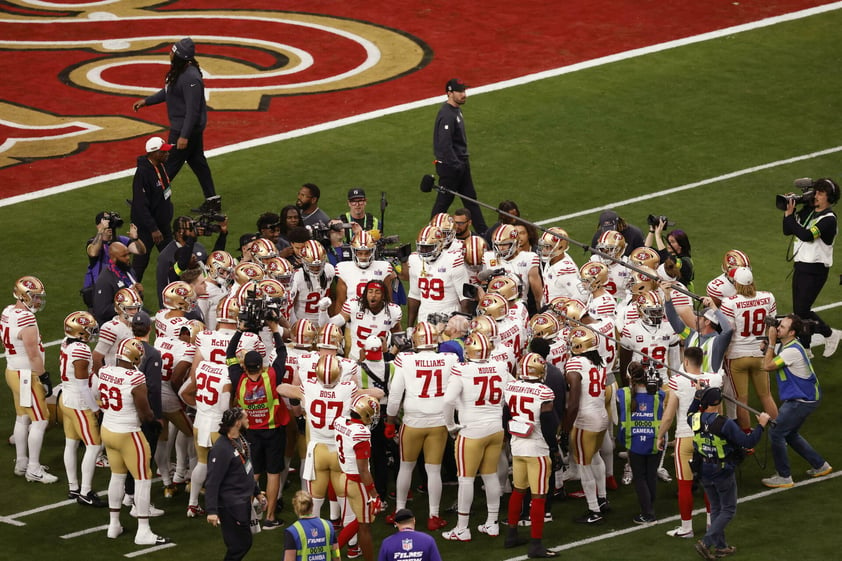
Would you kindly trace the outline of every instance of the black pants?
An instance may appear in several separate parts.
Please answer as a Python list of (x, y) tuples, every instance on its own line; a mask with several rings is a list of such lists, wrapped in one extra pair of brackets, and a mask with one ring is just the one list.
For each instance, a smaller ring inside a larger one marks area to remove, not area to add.
[(223, 539), (227, 550), (223, 561), (239, 561), (243, 559), (251, 548), (253, 539), (250, 527), (251, 505), (248, 501), (241, 504), (230, 506), (219, 506), (218, 513)]
[(371, 440), (372, 454), (371, 458), (372, 474), (376, 490), (379, 496), (384, 499), (388, 497), (389, 485), (389, 479), (387, 455), (387, 440), (384, 435), (385, 423), (381, 421), (371, 429)]
[(157, 247), (159, 254), (172, 240), (171, 226), (167, 223), (166, 228), (161, 228), (161, 232), (165, 238), (159, 243), (154, 245), (151, 232), (149, 232), (138, 229), (138, 237), (143, 243), (147, 250), (145, 254), (141, 255), (133, 255), (132, 264), (135, 276), (138, 282), (142, 281), (145, 270), (148, 266), (153, 247)]
[(654, 516), (654, 506), (656, 494), (657, 476), (660, 454), (649, 454), (643, 455), (629, 452), (629, 462), (632, 470), (634, 487), (637, 495), (640, 508), (642, 514), (650, 516)]
[[(821, 291), (828, 278), (829, 269), (822, 264), (804, 263), (796, 262), (793, 273), (792, 288), (793, 312), (803, 320), (812, 320), (816, 322), (815, 328), (811, 330), (827, 337), (832, 333), (831, 329), (811, 308)], [(809, 348), (810, 342), (810, 332), (799, 334), (799, 340), (805, 348)]]
[[(173, 180), (186, 162), (193, 171), (197, 178), (206, 199), (207, 198), (216, 195), (215, 188), (210, 169), (204, 153), (203, 138), (204, 129), (197, 127), (188, 137), (188, 145), (186, 149), (180, 150), (174, 147), (171, 151), (165, 166), (168, 176)], [(168, 142), (176, 146), (181, 131), (170, 130)]]
[[(436, 163), (436, 169), (439, 176), (439, 184), (462, 195), (463, 206), (470, 211), (474, 230), (481, 235), (486, 231), (487, 227), (480, 206), (464, 197), (477, 198), (476, 191), (472, 179), (469, 161), (461, 168), (454, 168), (440, 163)], [(438, 192), (431, 216), (441, 213), (446, 213), (455, 198), (454, 194)]]

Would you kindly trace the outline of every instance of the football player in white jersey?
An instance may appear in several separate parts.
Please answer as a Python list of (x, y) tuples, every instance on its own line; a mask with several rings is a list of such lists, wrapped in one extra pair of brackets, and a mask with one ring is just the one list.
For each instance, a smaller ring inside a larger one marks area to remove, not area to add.
[[(502, 423), (503, 415), (503, 389), (512, 378), (505, 365), (490, 359), (492, 343), (483, 333), (470, 333), (464, 342), (465, 362), (456, 363), (451, 370), (444, 398), (444, 414), (448, 432), (457, 439), (455, 447), (458, 481), (458, 499), (457, 503), (458, 519), (456, 527), (442, 534), (445, 539), (459, 541), (471, 541), (469, 519), (474, 491), (474, 480), (479, 473), (485, 487), (487, 511), (486, 521), (478, 527), (479, 532), (493, 536), (499, 536), (499, 506), (501, 495), (500, 483), (497, 474), (497, 465), (502, 451), (504, 436)], [(455, 422), (454, 414), (458, 410), (459, 425)]]
[(367, 561), (374, 561), (375, 556), (371, 527), (380, 499), (377, 493), (369, 465), (372, 456), (371, 439), (371, 429), (379, 420), (379, 400), (369, 395), (361, 394), (353, 399), (346, 415), (337, 418), (334, 424), (335, 437), (339, 462), (345, 481), (343, 486), (348, 506), (345, 515), (345, 526), (338, 539), (340, 547), (349, 542), (353, 542), (352, 536), (358, 533), (362, 557)]
[(383, 281), (377, 280), (370, 280), (364, 286), (364, 292), (361, 297), (346, 300), (339, 314), (332, 317), (330, 321), (340, 327), (348, 323), (350, 332), (350, 348), (346, 356), (353, 360), (359, 360), (363, 354), (363, 345), (368, 337), (374, 335), (388, 341), (390, 333), (396, 333), (401, 331), (402, 310), (398, 305), (391, 302), (391, 292)]
[(616, 300), (613, 294), (607, 288), (609, 281), (609, 267), (604, 263), (592, 260), (582, 266), (579, 271), (579, 276), (583, 290), (590, 295), (587, 304), (589, 313), (593, 318), (602, 317), (606, 317), (614, 319), (616, 316)]
[(540, 255), (542, 265), (541, 274), (543, 281), (543, 303), (547, 304), (553, 299), (559, 296), (581, 300), (587, 300), (587, 294), (582, 289), (579, 279), (579, 267), (567, 252), (569, 245), (568, 241), (560, 236), (568, 237), (567, 232), (561, 228), (555, 227), (545, 231), (539, 239)]
[(486, 288), (486, 294), (491, 293), (499, 294), (506, 299), (508, 308), (508, 316), (519, 325), (525, 326), (529, 318), (529, 311), (527, 307), (527, 303), (520, 297), (519, 278), (509, 273), (493, 277), (490, 279)]
[(575, 521), (586, 524), (596, 524), (601, 522), (608, 509), (605, 464), (598, 452), (609, 425), (609, 418), (606, 406), (605, 370), (598, 348), (598, 335), (588, 327), (580, 326), (572, 329), (570, 333), (570, 346), (572, 357), (564, 364), (569, 388), (564, 428), (570, 432), (570, 441), (589, 511)]
[(130, 472), (135, 480), (135, 494), (134, 499), (138, 514), (138, 527), (134, 540), (136, 545), (161, 545), (170, 541), (153, 533), (150, 527), (149, 521), (152, 471), (150, 465), (150, 447), (141, 429), (141, 422), (156, 422), (148, 398), (145, 375), (136, 368), (143, 355), (143, 344), (135, 339), (125, 339), (118, 345), (116, 366), (104, 366), (99, 373), (98, 393), (103, 415), (101, 433), (110, 464), (111, 474), (108, 490), (110, 517), (107, 533), (108, 538), (117, 538), (123, 531), (120, 518), (126, 475)]
[(184, 319), (185, 315), (195, 307), (197, 299), (196, 293), (191, 285), (183, 281), (176, 281), (167, 285), (162, 293), (164, 308), (158, 311), (155, 316), (156, 337), (167, 336), (177, 338), (182, 324), (179, 320)]
[(508, 314), (508, 303), (502, 295), (495, 293), (489, 293), (482, 297), (477, 306), (477, 316), (487, 316), (495, 320), (497, 324), (498, 335), (500, 343), (511, 348), (518, 360), (522, 355), (527, 342), (526, 329), (526, 323), (514, 320)]
[(630, 269), (624, 265), (625, 259), (624, 254), (626, 247), (626, 240), (620, 232), (613, 230), (607, 230), (601, 235), (596, 245), (596, 249), (614, 259), (606, 258), (596, 254), (591, 257), (591, 262), (598, 261), (605, 263), (608, 268), (608, 278), (604, 286), (608, 293), (612, 295), (617, 303), (622, 302), (626, 299), (628, 282), (628, 278), (631, 273)]
[[(745, 405), (748, 401), (748, 386), (750, 380), (766, 414), (773, 418), (777, 417), (777, 407), (770, 391), (769, 373), (762, 368), (763, 354), (758, 343), (758, 337), (762, 337), (766, 330), (765, 318), (775, 316), (777, 311), (775, 296), (770, 292), (756, 290), (752, 271), (747, 267), (739, 267), (732, 272), (736, 294), (722, 300), (721, 310), (733, 327), (734, 331), (726, 356), (729, 364), (728, 372), (737, 400)], [(751, 426), (748, 411), (740, 406), (737, 410), (737, 422), (744, 431), (751, 431)]]
[(119, 344), (122, 340), (133, 337), (131, 326), (131, 321), (135, 314), (141, 310), (143, 302), (139, 294), (133, 288), (124, 288), (117, 291), (114, 300), (114, 307), (117, 313), (113, 319), (103, 324), (100, 328), (98, 341), (93, 351), (93, 372), (97, 373), (103, 365), (114, 365), (116, 361), (116, 351)]
[(465, 246), (462, 240), (456, 238), (455, 221), (454, 217), (446, 213), (438, 213), (432, 217), (429, 225), (440, 228), (445, 239), (443, 249), (444, 251), (456, 253), (460, 255), (464, 255)]
[(335, 275), (335, 269), (327, 260), (326, 250), (320, 243), (314, 240), (309, 240), (301, 250), (300, 257), (303, 266), (296, 271), (293, 278), (291, 290), (294, 303), (294, 319), (307, 319), (319, 327), (323, 326), (328, 320), (328, 309), (332, 303), (329, 295), (331, 284)]
[(626, 324), (623, 328), (620, 338), (620, 371), (625, 373), (634, 353), (638, 353), (652, 361), (662, 380), (669, 380), (669, 374), (668, 369), (664, 365), (674, 368), (680, 363), (680, 355), (679, 338), (668, 322), (664, 321), (664, 306), (660, 291), (650, 291), (636, 296), (636, 303), (638, 310), (639, 318)]
[(336, 266), (336, 282), (334, 290), (335, 297), (333, 306), (334, 314), (339, 313), (346, 301), (364, 298), (367, 283), (372, 280), (382, 281), (386, 287), (391, 287), (395, 278), (394, 270), (388, 261), (380, 260), (375, 260), (376, 242), (368, 231), (359, 231), (352, 239), (350, 245), (352, 260), (339, 262)]
[[(100, 409), (91, 386), (92, 366), (92, 356), (89, 344), (96, 339), (98, 328), (95, 318), (89, 312), (77, 311), (70, 314), (64, 319), (64, 328), (65, 338), (61, 345), (60, 364), (62, 387), (59, 406), (61, 410), (65, 437), (64, 461), (69, 490), (68, 498), (75, 498), (79, 504), (97, 507), (108, 506), (92, 489), (92, 484), (97, 458), (102, 448), (102, 443), (99, 428), (95, 415)], [(81, 441), (85, 446), (81, 469), (81, 485), (77, 473), (77, 449)]]
[(481, 315), (472, 319), (469, 325), (470, 331), (479, 332), (486, 336), (491, 343), (492, 347), (491, 353), (489, 357), (491, 360), (503, 363), (506, 367), (507, 372), (514, 374), (517, 361), (514, 351), (510, 346), (505, 345), (500, 342), (497, 323), (492, 317), (485, 315)]
[[(689, 409), (696, 392), (695, 381), (698, 380), (708, 387), (723, 387), (723, 374), (719, 372), (707, 372), (702, 369), (703, 351), (700, 347), (689, 346), (684, 350), (683, 371), (688, 376), (676, 375), (671, 377), (668, 384), (666, 405), (658, 432), (659, 448), (666, 449), (668, 432), (676, 418), (675, 446), (674, 457), (676, 478), (678, 482), (678, 500), (681, 525), (666, 532), (670, 537), (694, 538), (692, 522), (693, 500), (693, 475), (690, 465), (693, 454), (693, 431), (688, 423), (684, 422), (683, 413)], [(708, 517), (710, 512), (708, 504)]]
[(448, 317), (455, 311), (468, 312), (469, 301), (463, 296), (463, 287), (468, 281), (468, 272), (461, 254), (444, 251), (445, 238), (440, 229), (433, 226), (427, 226), (420, 231), (416, 243), (416, 251), (409, 256), (407, 263), (409, 285), (407, 311), (407, 325), (411, 327), (421, 321), (427, 321), (432, 314), (443, 313)]
[(734, 271), (740, 267), (746, 267), (751, 269), (751, 263), (749, 257), (743, 252), (737, 249), (730, 249), (723, 256), (721, 267), (722, 274), (710, 281), (706, 287), (706, 294), (713, 299), (717, 306), (720, 306), (722, 301), (726, 298), (736, 294), (733, 277)]
[(487, 252), (484, 257), (484, 267), (490, 269), (503, 268), (520, 278), (521, 299), (527, 300), (527, 289), (532, 295), (538, 308), (540, 308), (543, 289), (541, 285), (540, 262), (538, 255), (531, 251), (522, 251), (519, 246), (517, 229), (514, 225), (504, 224), (497, 228), (494, 232), (492, 241), (493, 251)]
[(236, 296), (240, 293), (243, 286), (252, 282), (256, 282), (266, 278), (266, 272), (259, 263), (248, 261), (244, 259), (235, 267), (233, 275), (234, 281), (229, 291), (228, 296)]
[(530, 489), (532, 496), (530, 507), (530, 538), (528, 548), (528, 557), (533, 558), (557, 557), (557, 553), (545, 548), (542, 544), (546, 496), (549, 489), (549, 478), (552, 471), (551, 454), (558, 457), (557, 436), (559, 421), (553, 408), (555, 396), (552, 390), (543, 383), (546, 373), (546, 363), (538, 353), (527, 353), (518, 364), (517, 379), (506, 384), (504, 391), (504, 400), (510, 415), (508, 431), (511, 435), (512, 469), (512, 483), (513, 487), (508, 506), (508, 529), (504, 545), (508, 548), (524, 544), (517, 534), (518, 523), (526, 491)]
[[(197, 334), (194, 343), (194, 356), (191, 371), (191, 378), (195, 384), (195, 370), (200, 362), (205, 360), (224, 365), (226, 361), (226, 352), (228, 345), (236, 330), (240, 308), (239, 304), (235, 298), (228, 297), (221, 300), (217, 307), (217, 326), (215, 330), (205, 330)], [(244, 332), (240, 340), (240, 350), (256, 350), (265, 356), (266, 348), (256, 334), (248, 332)]]
[(443, 528), (447, 523), (439, 515), (442, 487), (441, 468), (447, 436), (442, 400), (452, 367), (458, 360), (457, 355), (450, 353), (440, 353), (436, 351), (439, 340), (438, 333), (430, 323), (419, 322), (412, 335), (414, 350), (400, 353), (394, 359), (394, 371), (387, 406), (386, 438), (393, 438), (396, 433), (397, 414), (402, 410), (403, 414), (399, 437), (401, 461), (396, 486), (396, 512), (405, 507), (414, 469), (419, 456), (423, 449), (427, 479), (429, 509), (428, 530), (433, 531)]
[(233, 277), (233, 273), (236, 262), (228, 252), (222, 251), (214, 251), (208, 257), (206, 265), (208, 276), (205, 280), (206, 289), (205, 294), (198, 298), (198, 307), (201, 312), (206, 327), (210, 330), (216, 329), (216, 311), (219, 301), (227, 296)]
[(16, 416), (14, 434), (16, 452), (15, 475), (26, 477), (27, 481), (38, 481), (44, 483), (53, 483), (58, 480), (56, 476), (48, 473), (40, 463), (40, 454), (49, 416), (46, 400), (52, 393), (52, 386), (44, 362), (44, 349), (35, 315), (46, 305), (45, 285), (35, 276), (23, 276), (15, 282), (13, 293), (17, 302), (4, 308), (0, 317), (0, 332), (6, 355), (6, 381), (12, 393)]

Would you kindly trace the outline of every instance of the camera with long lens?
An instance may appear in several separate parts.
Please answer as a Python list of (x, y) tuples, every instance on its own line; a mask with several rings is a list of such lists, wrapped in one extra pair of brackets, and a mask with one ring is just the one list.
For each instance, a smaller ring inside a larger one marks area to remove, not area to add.
[(397, 348), (397, 352), (404, 352), (412, 350), (412, 341), (407, 335), (405, 331), (400, 331), (402, 332), (392, 333), (391, 340), (392, 345)]
[(649, 364), (645, 369), (645, 376), (644, 381), (647, 394), (654, 395), (658, 392), (662, 385), (662, 380), (660, 374), (653, 364)]
[(124, 221), (119, 213), (115, 212), (103, 212), (103, 218), (106, 222), (106, 228), (114, 230), (120, 228), (124, 225)]
[(382, 237), (376, 241), (375, 250), (375, 259), (380, 260), (387, 260), (404, 263), (408, 258), (411, 253), (411, 248), (410, 244), (401, 244), (399, 234), (390, 236)]
[(281, 314), (281, 307), (285, 303), (283, 298), (270, 298), (257, 296), (254, 291), (249, 291), (243, 305), (241, 306), (238, 319), (242, 324), (245, 331), (256, 333), (260, 331), (267, 321), (279, 321)]
[(227, 219), (226, 215), (221, 213), (221, 197), (208, 199), (197, 209), (190, 209), (194, 212), (200, 213), (199, 216), (193, 219), (195, 227), (199, 235), (207, 236), (221, 232), (221, 223)]
[(787, 207), (789, 202), (793, 201), (797, 204), (811, 205), (814, 199), (815, 191), (815, 181), (811, 178), (799, 178), (794, 181), (794, 186), (801, 191), (801, 194), (794, 193), (782, 194), (776, 195), (775, 205), (777, 209), (784, 211)]
[(654, 215), (650, 214), (647, 218), (648, 225), (652, 228), (656, 228), (662, 221), (666, 225), (672, 225), (669, 220), (667, 216), (663, 215)]
[(320, 242), (326, 245), (330, 246), (330, 235), (331, 231), (336, 232), (343, 232), (352, 229), (353, 225), (352, 223), (340, 223), (336, 222), (327, 226), (322, 221), (314, 224), (305, 226), (310, 232), (312, 239)]

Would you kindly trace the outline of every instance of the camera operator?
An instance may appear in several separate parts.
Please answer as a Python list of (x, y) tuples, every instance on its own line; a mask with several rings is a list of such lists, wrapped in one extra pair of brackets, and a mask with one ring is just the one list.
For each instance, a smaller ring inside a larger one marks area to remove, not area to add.
[(142, 255), (146, 253), (146, 247), (142, 241), (138, 239), (137, 228), (134, 224), (130, 225), (129, 237), (117, 235), (117, 231), (124, 223), (120, 215), (115, 212), (101, 211), (95, 216), (95, 222), (97, 229), (97, 234), (86, 242), (86, 252), (89, 258), (89, 262), (81, 293), (83, 300), (89, 309), (93, 307), (93, 288), (103, 268), (108, 266), (110, 260), (109, 247), (113, 241), (118, 241), (127, 246), (130, 253), (136, 255)]
[(658, 216), (648, 215), (649, 232), (645, 241), (646, 247), (652, 247), (658, 250), (662, 264), (670, 259), (675, 263), (680, 273), (679, 282), (693, 292), (694, 268), (691, 257), (691, 246), (688, 236), (683, 230), (675, 229), (667, 233), (667, 242), (664, 244), (663, 231), (668, 224), (668, 218), (664, 216)]
[[(179, 216), (174, 220), (172, 229), (174, 238), (167, 246), (162, 249), (158, 258), (157, 271), (157, 293), (159, 300), (160, 308), (164, 308), (162, 293), (167, 284), (176, 281), (185, 270), (197, 267), (199, 263), (207, 262), (208, 253), (203, 244), (197, 241), (197, 235), (203, 235), (205, 231), (199, 231), (193, 219), (187, 216)], [(219, 225), (219, 235), (212, 251), (224, 251), (228, 232), (227, 218)]]
[(172, 192), (170, 178), (166, 170), (165, 165), (173, 145), (165, 143), (160, 137), (153, 137), (147, 140), (145, 147), (147, 153), (137, 157), (137, 166), (132, 185), (131, 222), (137, 225), (139, 237), (147, 249), (146, 253), (138, 255), (133, 264), (136, 277), (141, 281), (149, 262), (149, 255), (153, 245), (161, 252), (172, 239), (170, 225), (174, 212), (171, 197)]
[[(821, 178), (812, 183), (812, 197), (806, 196), (801, 198), (805, 203), (803, 208), (796, 213), (797, 196), (787, 196), (783, 220), (783, 235), (792, 235), (796, 237), (792, 254), (794, 262), (794, 273), (792, 279), (792, 296), (794, 313), (804, 320), (812, 320), (816, 322), (814, 330), (824, 336), (826, 340), (823, 356), (828, 357), (834, 353), (842, 335), (842, 331), (831, 328), (811, 309), (826, 281), (833, 262), (833, 245), (838, 229), (837, 218), (831, 207), (839, 201), (841, 188), (830, 178)], [(809, 349), (811, 333), (807, 332), (799, 334), (799, 340), (805, 348)]]
[(352, 229), (345, 231), (344, 238), (344, 243), (350, 243), (353, 236), (362, 231), (381, 230), (380, 221), (370, 213), (366, 211), (367, 200), (365, 192), (362, 188), (357, 187), (349, 190), (348, 195), (348, 201), (349, 211), (339, 216), (338, 219), (345, 223), (353, 224)]

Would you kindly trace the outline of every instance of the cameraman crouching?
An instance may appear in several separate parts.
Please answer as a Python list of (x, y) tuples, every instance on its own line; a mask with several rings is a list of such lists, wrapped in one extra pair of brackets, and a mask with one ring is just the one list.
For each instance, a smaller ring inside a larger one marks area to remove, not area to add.
[[(833, 245), (837, 232), (837, 218), (831, 207), (839, 201), (841, 188), (830, 178), (822, 178), (813, 183), (813, 196), (800, 211), (796, 212), (797, 197), (787, 197), (787, 203), (783, 220), (783, 235), (794, 235), (797, 239), (794, 244), (793, 257), (795, 262), (792, 284), (793, 312), (804, 320), (812, 320), (816, 321), (815, 330), (826, 338), (823, 356), (828, 357), (834, 353), (842, 335), (842, 331), (831, 328), (811, 309), (826, 281), (833, 261)], [(799, 340), (805, 348), (809, 349), (811, 333), (799, 333)]]
[(93, 308), (93, 291), (96, 281), (103, 269), (108, 267), (109, 261), (109, 248), (112, 242), (117, 241), (125, 244), (132, 255), (145, 255), (147, 246), (138, 238), (137, 227), (131, 223), (128, 237), (117, 235), (116, 230), (123, 225), (123, 221), (119, 214), (105, 211), (100, 211), (95, 218), (95, 222), (97, 229), (97, 234), (86, 242), (86, 252), (89, 259), (89, 263), (81, 292), (83, 300), (89, 309)]

